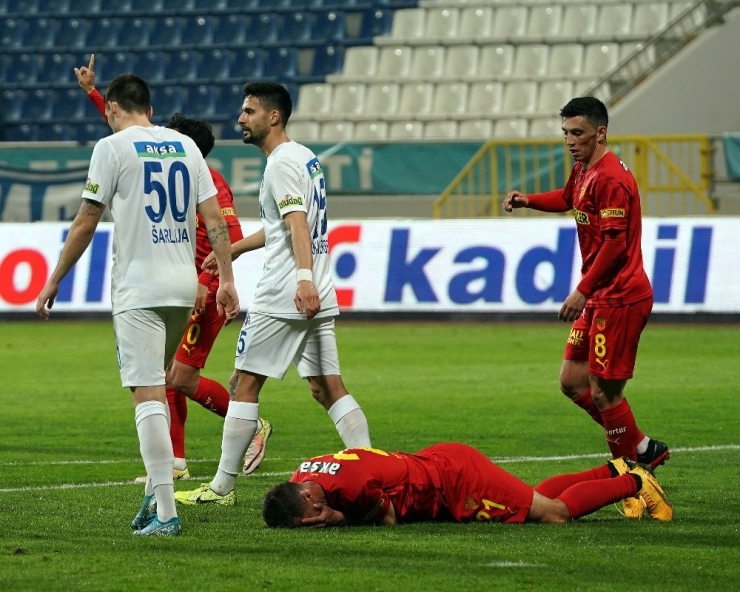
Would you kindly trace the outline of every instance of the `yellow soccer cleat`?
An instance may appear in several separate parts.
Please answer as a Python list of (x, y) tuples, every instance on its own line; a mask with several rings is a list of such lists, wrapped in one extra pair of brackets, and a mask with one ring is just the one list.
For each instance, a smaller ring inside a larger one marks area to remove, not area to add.
[[(635, 519), (640, 520), (643, 516), (643, 503), (636, 497), (631, 497), (623, 499), (620, 506), (615, 504), (617, 511), (628, 519)], [(628, 473), (637, 464), (626, 457), (615, 459), (610, 459), (609, 463), (619, 476)]]
[[(174, 468), (173, 473), (173, 478), (175, 481), (180, 480), (188, 480), (192, 479), (187, 466), (182, 470)], [(134, 483), (146, 483), (147, 479), (147, 475), (135, 478)]]
[(646, 465), (638, 465), (629, 471), (632, 474), (637, 475), (641, 478), (642, 486), (638, 494), (640, 501), (647, 510), (649, 515), (654, 519), (661, 521), (672, 521), (672, 510), (665, 497), (664, 491), (654, 476), (648, 469)]
[(177, 502), (186, 505), (207, 505), (234, 506), (236, 503), (236, 496), (234, 490), (223, 496), (218, 494), (212, 490), (209, 483), (203, 483), (198, 489), (187, 491), (179, 491), (175, 492), (175, 498)]

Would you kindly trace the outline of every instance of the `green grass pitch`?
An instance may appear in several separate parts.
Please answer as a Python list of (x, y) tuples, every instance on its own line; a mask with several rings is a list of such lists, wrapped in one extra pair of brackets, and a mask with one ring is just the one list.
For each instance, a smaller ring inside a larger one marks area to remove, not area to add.
[[(649, 325), (643, 336), (636, 373), (626, 392), (641, 428), (674, 448), (672, 459), (657, 471), (675, 511), (673, 523), (625, 521), (611, 506), (570, 525), (416, 524), (396, 527), (277, 532), (263, 527), (260, 514), (261, 498), (271, 485), (285, 479), (303, 458), (340, 449), (342, 445), (326, 413), (313, 400), (293, 369), (284, 381), (268, 381), (262, 393), (261, 413), (276, 426), (263, 465), (252, 477), (238, 479), (236, 508), (180, 508), (184, 535), (174, 539), (134, 539), (128, 525), (140, 503), (142, 488), (131, 481), (142, 472), (130, 395), (120, 387), (111, 322), (52, 320), (48, 322), (0, 322), (0, 590), (178, 590), (315, 590), (323, 592), (350, 590), (608, 590), (740, 590), (740, 391), (739, 386), (740, 326)], [(495, 459), (508, 459), (503, 466), (531, 484), (556, 473), (586, 469), (608, 458), (602, 430), (558, 392), (557, 379), (567, 327), (557, 322), (537, 324), (353, 323), (339, 321), (337, 331), (344, 381), (366, 411), (375, 448), (412, 451), (439, 441), (466, 441)], [(186, 433), (191, 473), (205, 480), (215, 472), (220, 451), (222, 420), (191, 403)], [(219, 339), (204, 374), (227, 383), (239, 326), (228, 326)], [(194, 483), (177, 483), (178, 490)]]

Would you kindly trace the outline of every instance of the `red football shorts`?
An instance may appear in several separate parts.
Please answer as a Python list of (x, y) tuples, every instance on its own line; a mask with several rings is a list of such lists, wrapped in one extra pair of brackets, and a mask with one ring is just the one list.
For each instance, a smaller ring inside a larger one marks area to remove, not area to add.
[(432, 457), (438, 468), (441, 479), (445, 504), (453, 519), (460, 522), (479, 521), (493, 521), (507, 523), (521, 523), (525, 522), (533, 501), (534, 489), (495, 464), (479, 451), (467, 445), (455, 443), (432, 445), (416, 454)]
[(586, 308), (573, 324), (565, 349), (564, 360), (589, 361), (589, 374), (606, 379), (623, 380), (632, 378), (641, 334), (646, 325), (652, 309), (653, 302), (652, 297), (626, 306), (610, 308)]
[(208, 292), (205, 308), (201, 314), (192, 314), (185, 332), (174, 358), (180, 362), (189, 366), (202, 369), (205, 365), (214, 343), (224, 324), (225, 317), (217, 315), (216, 292)]

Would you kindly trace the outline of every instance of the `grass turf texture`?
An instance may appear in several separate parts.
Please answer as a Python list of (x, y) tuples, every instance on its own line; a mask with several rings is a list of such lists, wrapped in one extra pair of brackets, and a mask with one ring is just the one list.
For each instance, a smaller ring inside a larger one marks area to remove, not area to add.
[[(0, 590), (322, 590), (630, 590), (735, 590), (740, 582), (739, 552), (738, 449), (679, 452), (657, 473), (674, 507), (674, 522), (626, 521), (611, 506), (570, 525), (416, 524), (390, 528), (286, 531), (265, 529), (259, 512), (265, 490), (287, 477), (303, 458), (342, 448), (327, 414), (315, 403), (293, 369), (284, 381), (267, 381), (260, 410), (276, 427), (262, 466), (253, 477), (238, 479), (236, 508), (180, 507), (185, 533), (177, 539), (139, 539), (132, 536), (128, 525), (140, 503), (143, 488), (130, 482), (142, 473), (130, 396), (119, 384), (111, 322), (53, 321), (49, 322), (6, 322), (0, 323), (0, 406)], [(602, 453), (604, 457), (511, 462), (501, 465), (531, 484), (556, 473), (586, 469), (608, 458), (602, 430), (558, 392), (557, 378), (567, 326), (554, 324), (339, 324), (337, 332), (345, 382), (367, 413), (374, 447), (411, 452), (439, 441), (464, 441), (493, 457), (538, 456)], [(675, 448), (740, 444), (737, 362), (740, 357), (740, 327), (652, 326), (643, 335), (636, 375), (626, 391), (641, 428)], [(206, 479), (215, 472), (220, 451), (222, 420), (191, 403), (187, 429), (191, 473)], [(204, 374), (227, 383), (239, 326), (229, 326), (220, 337)], [(178, 490), (197, 486), (198, 481), (176, 484)]]

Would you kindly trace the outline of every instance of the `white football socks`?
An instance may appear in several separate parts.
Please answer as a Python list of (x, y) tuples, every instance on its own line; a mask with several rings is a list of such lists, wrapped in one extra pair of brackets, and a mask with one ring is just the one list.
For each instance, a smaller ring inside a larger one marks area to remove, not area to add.
[(222, 441), (222, 452), (217, 473), (211, 483), (211, 490), (220, 495), (226, 495), (234, 489), (237, 476), (240, 470), (244, 454), (257, 431), (259, 414), (259, 403), (240, 402), (231, 400), (225, 417)]
[(333, 421), (340, 436), (346, 448), (371, 447), (369, 432), (369, 427), (365, 416), (360, 406), (357, 402), (351, 395), (347, 394), (335, 402), (327, 412)]
[(174, 495), (173, 475), (174, 455), (168, 427), (166, 405), (157, 401), (147, 401), (137, 405), (135, 409), (135, 419), (140, 445), (140, 451), (146, 470), (148, 478), (145, 488), (145, 494), (154, 493), (157, 499), (157, 513), (160, 521), (165, 522), (173, 517), (177, 516)]
[(647, 450), (649, 445), (650, 439), (648, 436), (645, 436), (637, 446), (637, 453), (640, 454), (644, 454)]

